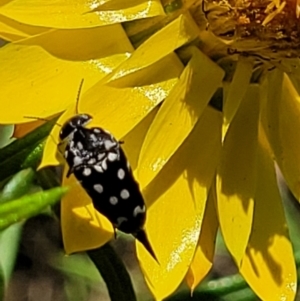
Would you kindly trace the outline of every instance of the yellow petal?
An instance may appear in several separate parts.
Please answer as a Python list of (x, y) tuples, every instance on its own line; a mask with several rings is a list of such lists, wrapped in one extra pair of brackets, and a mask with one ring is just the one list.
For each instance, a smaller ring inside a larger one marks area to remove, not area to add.
[[(141, 87), (118, 89), (103, 85), (99, 83), (94, 86), (81, 97), (79, 104), (79, 113), (87, 113), (93, 116), (93, 122), (88, 126), (99, 126), (110, 131), (117, 139), (120, 139), (133, 129), (143, 118), (165, 98), (178, 80), (175, 76), (179, 75), (175, 73), (173, 78), (161, 83)], [(60, 127), (56, 126), (52, 131), (50, 136), (47, 140), (45, 147), (42, 161), (40, 167), (51, 165), (57, 165), (60, 163), (56, 157), (56, 152), (58, 141)], [(64, 124), (68, 119), (76, 114), (75, 106), (75, 102), (61, 117), (58, 121), (58, 124)]]
[(287, 75), (277, 69), (269, 75), (269, 85), (267, 102), (263, 119), (264, 127), (276, 159), (279, 166), (289, 187), (297, 199), (300, 201), (300, 133), (300, 97)]
[(211, 268), (213, 263), (216, 237), (218, 228), (218, 221), (216, 212), (215, 208), (216, 198), (216, 189), (214, 184), (213, 184), (210, 191), (207, 202), (202, 224), (198, 245), (192, 262), (189, 268), (188, 272), (186, 276), (186, 281), (192, 292), (199, 283), (200, 283), (207, 274)]
[(178, 77), (182, 70), (182, 65), (175, 65), (175, 67), (167, 65), (161, 65), (162, 71), (165, 68), (169, 68), (173, 71), (168, 71), (168, 78), (164, 81), (143, 86), (124, 88), (120, 89), (104, 85), (100, 83), (97, 84), (84, 94), (80, 102), (79, 111), (82, 112), (86, 112), (92, 115), (94, 119), (91, 125), (95, 124), (109, 130), (113, 135), (120, 139), (132, 129), (154, 108), (162, 101), (165, 99), (178, 81)]
[(78, 61), (85, 61), (97, 58), (98, 59), (107, 57), (111, 57), (117, 54), (129, 52), (127, 53), (133, 52), (133, 48), (125, 32), (120, 24), (116, 24), (109, 26), (92, 28), (90, 29), (63, 30), (50, 30), (44, 33), (19, 41), (18, 44), (23, 45), (38, 45), (55, 57), (62, 59)]
[(221, 84), (224, 72), (205, 55), (196, 49), (191, 59), (180, 77), (179, 81), (164, 102), (153, 122), (148, 132), (140, 154), (138, 176), (141, 186), (144, 187), (154, 178), (167, 162), (189, 134), (198, 120), (207, 104), (216, 90)]
[(223, 127), (223, 135), (224, 137), (230, 123), (238, 110), (240, 104), (246, 93), (249, 85), (252, 74), (253, 66), (253, 60), (242, 56), (240, 56), (234, 74), (233, 78), (225, 94), (226, 96), (223, 105), (224, 122)]
[(64, 247), (67, 254), (84, 250), (96, 248), (104, 244), (112, 238), (114, 234), (113, 228), (110, 222), (106, 218), (96, 211), (95, 211), (90, 198), (73, 175), (69, 178), (64, 177), (64, 185), (71, 187), (71, 191), (64, 197), (61, 203), (61, 224), (63, 237)]
[(120, 84), (121, 86), (123, 77), (152, 65), (183, 45), (195, 39), (198, 35), (199, 31), (195, 22), (189, 14), (185, 14), (180, 16), (172, 22), (156, 33), (143, 43), (132, 55), (128, 61), (119, 66), (111, 75), (109, 81), (111, 86), (115, 80), (116, 81), (115, 85)]
[(121, 141), (125, 141), (121, 148), (125, 151), (127, 159), (130, 163), (131, 168), (134, 172), (136, 170), (138, 163), (139, 154), (147, 132), (153, 120), (157, 113), (159, 107), (155, 107), (143, 120), (121, 139)]
[[(113, 79), (115, 72), (113, 72), (102, 80), (101, 83), (114, 87), (118, 88), (133, 87), (142, 86), (165, 81), (174, 76), (174, 70), (179, 76), (182, 71), (184, 67), (181, 61), (176, 54), (172, 52), (164, 57), (158, 61), (148, 66), (144, 66), (142, 63), (135, 71), (131, 73), (127, 73), (127, 64), (124, 60), (124, 63), (118, 67), (116, 72), (123, 72), (123, 76), (115, 80)], [(128, 60), (132, 59), (130, 57)]]
[(145, 200), (148, 207), (148, 214), (146, 222), (146, 229), (151, 244), (158, 258), (159, 264), (151, 257), (141, 244), (137, 241), (137, 254), (148, 285), (157, 300), (161, 300), (172, 293), (176, 289), (183, 279), (193, 258), (198, 241), (202, 221), (207, 197), (215, 171), (221, 147), (221, 126), (222, 118), (220, 112), (208, 107), (190, 135), (153, 181), (148, 186), (144, 192)]
[(288, 236), (288, 231), (285, 219), (285, 215), (277, 185), (274, 166), (270, 156), (266, 149), (259, 147), (258, 154), (257, 190), (256, 191), (253, 221), (253, 228), (245, 255), (243, 259), (240, 271), (244, 278), (254, 291), (262, 300), (267, 301), (281, 300), (290, 301), (294, 300), (296, 292), (297, 282), (297, 273), (294, 259), (292, 246)]
[[(31, 25), (48, 27), (53, 28), (63, 28), (67, 29), (76, 28), (88, 28), (112, 24), (121, 22), (150, 17), (163, 14), (163, 10), (158, 0), (138, 0), (129, 2), (126, 8), (114, 11), (108, 10), (101, 11), (101, 6), (97, 12), (92, 12), (100, 5), (101, 1), (73, 0), (58, 0), (54, 1), (32, 0), (27, 1), (19, 0), (14, 0), (12, 1), (6, 1), (6, 3), (0, 7), (0, 13), (10, 18), (22, 23)], [(112, 1), (117, 2), (121, 1)]]
[(148, 4), (145, 0), (127, 0), (126, 2), (122, 0), (107, 0), (105, 1), (99, 1), (96, 8), (94, 8), (95, 11), (116, 10), (136, 9), (140, 6), (140, 10), (145, 10), (143, 9), (149, 10), (160, 7), (163, 13), (163, 9), (160, 1), (154, 0), (150, 0)]
[(29, 122), (24, 116), (48, 117), (64, 110), (72, 103), (74, 103), (80, 82), (83, 78), (85, 82), (82, 90), (86, 90), (89, 88), (108, 73), (113, 61), (116, 66), (116, 61), (119, 63), (128, 56), (121, 54), (116, 57), (97, 60), (81, 61), (69, 61), (58, 59), (50, 55), (38, 46), (23, 46), (10, 44), (0, 49), (0, 63), (1, 101), (5, 103), (5, 110), (0, 110), (0, 123), (14, 123)]
[(217, 177), (218, 209), (218, 213), (220, 225), (225, 243), (230, 252), (238, 265), (240, 264), (245, 252), (252, 226), (252, 222), (256, 180), (256, 166), (257, 154), (258, 132), (258, 126), (260, 95), (260, 89), (258, 85), (250, 85), (242, 102), (227, 132), (224, 142), (222, 153), (222, 157)]
[(48, 30), (50, 30), (48, 28), (29, 25), (23, 24), (12, 19), (6, 17), (2, 15), (0, 15), (0, 37), (7, 41), (16, 41), (30, 36), (33, 35), (39, 34)]
[(152, 17), (165, 14), (162, 6), (161, 1), (157, 0), (109, 0), (104, 2), (91, 11), (96, 13), (101, 20), (107, 24), (118, 23), (139, 19)]
[(92, 27), (101, 25), (101, 22), (96, 14), (87, 14), (87, 12), (91, 10), (90, 6), (91, 2), (84, 0), (59, 0), (48, 2), (40, 0), (32, 0), (28, 1), (18, 0), (6, 1), (6, 4), (0, 7), (0, 13), (10, 18), (25, 24), (55, 28), (71, 28)]

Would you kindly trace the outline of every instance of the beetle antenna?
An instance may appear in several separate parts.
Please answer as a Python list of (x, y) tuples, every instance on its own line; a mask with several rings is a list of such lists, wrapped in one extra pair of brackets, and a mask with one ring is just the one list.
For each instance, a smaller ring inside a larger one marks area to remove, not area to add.
[(76, 99), (76, 114), (79, 114), (79, 101), (82, 88), (84, 81), (84, 79), (81, 79), (81, 80), (78, 91)]

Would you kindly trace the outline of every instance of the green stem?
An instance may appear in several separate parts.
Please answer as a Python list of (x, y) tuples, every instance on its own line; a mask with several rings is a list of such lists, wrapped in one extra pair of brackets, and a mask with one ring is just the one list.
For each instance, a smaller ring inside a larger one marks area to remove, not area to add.
[(59, 201), (64, 194), (68, 191), (68, 187), (58, 187), (45, 191), (41, 191), (28, 195), (9, 201), (2, 203), (0, 207), (0, 230), (2, 230), (13, 224), (23, 220), (39, 214), (48, 206), (52, 206)]
[(135, 295), (130, 277), (123, 263), (110, 245), (106, 244), (100, 248), (93, 250), (87, 252), (91, 259), (94, 263), (104, 280), (107, 286), (109, 293), (111, 301), (135, 301), (137, 300)]
[(43, 168), (38, 171), (37, 172), (37, 179), (38, 183), (44, 190), (53, 188), (61, 185), (61, 182), (58, 176), (58, 172), (56, 171), (54, 167), (45, 167), (47, 168)]
[(222, 297), (222, 301), (258, 301), (259, 299), (250, 288), (244, 288), (246, 289), (239, 290), (226, 295)]

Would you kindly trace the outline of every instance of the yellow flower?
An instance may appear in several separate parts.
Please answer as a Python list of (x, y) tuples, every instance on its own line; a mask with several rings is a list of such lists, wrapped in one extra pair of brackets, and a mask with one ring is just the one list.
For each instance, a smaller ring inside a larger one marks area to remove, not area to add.
[[(300, 122), (298, 40), (298, 7), (296, 2), (270, 1), (265, 5), (250, 1), (229, 4), (225, 1), (207, 1), (203, 7), (201, 1), (164, 2), (165, 14), (160, 1), (134, 0), (125, 5), (122, 0), (112, 0), (99, 5), (89, 1), (60, 1), (48, 6), (37, 0), (26, 1), (14, 0), (0, 7), (0, 36), (13, 42), (0, 49), (2, 110), (0, 117), (1, 123), (18, 123), (27, 121), (24, 116), (46, 117), (66, 110), (57, 123), (62, 124), (75, 113), (75, 99), (80, 80), (85, 79), (83, 94), (79, 102), (79, 112), (91, 114), (94, 118), (93, 123), (110, 130), (117, 138), (124, 141), (124, 147), (141, 187), (148, 209), (146, 228), (150, 241), (160, 263), (155, 262), (141, 244), (137, 243), (137, 254), (148, 285), (156, 299), (160, 300), (171, 294), (185, 277), (190, 288), (194, 289), (212, 267), (216, 230), (220, 227), (224, 240), (242, 275), (262, 300), (293, 300), (296, 292), (296, 270), (281, 200), (277, 186), (274, 164), (275, 160), (295, 197), (300, 200)], [(73, 184), (73, 192), (62, 201), (62, 225), (66, 251), (70, 253), (99, 246), (112, 238), (112, 227), (105, 218), (94, 212), (90, 201), (79, 185)], [(47, 141), (42, 166), (58, 164), (54, 139), (58, 137), (58, 126)]]

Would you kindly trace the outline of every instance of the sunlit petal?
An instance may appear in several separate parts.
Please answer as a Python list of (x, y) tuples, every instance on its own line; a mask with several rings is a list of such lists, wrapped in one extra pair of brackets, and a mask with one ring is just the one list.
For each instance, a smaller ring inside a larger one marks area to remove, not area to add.
[(0, 64), (1, 100), (5, 101), (5, 110), (0, 110), (0, 123), (14, 123), (29, 122), (24, 116), (48, 117), (66, 109), (70, 103), (74, 103), (78, 92), (80, 81), (84, 78), (83, 92), (88, 89), (108, 73), (106, 66), (110, 67), (111, 61), (120, 63), (128, 57), (123, 54), (117, 55), (118, 59), (109, 57), (101, 60), (75, 61), (69, 61), (58, 59), (52, 56), (39, 47), (35, 46), (25, 46), (10, 44), (0, 49)]
[[(164, 57), (157, 61), (152, 64), (143, 66), (141, 65), (135, 71), (131, 73), (127, 73), (127, 63), (125, 62), (121, 65), (113, 72), (109, 75), (101, 80), (101, 83), (114, 87), (119, 88), (132, 87), (136, 87), (143, 86), (168, 80), (174, 76), (174, 71), (178, 72), (178, 77), (184, 68), (183, 64), (176, 54), (173, 51)], [(122, 76), (115, 80), (114, 79), (114, 75), (116, 72), (123, 73)], [(127, 59), (132, 60), (131, 59), (132, 56)], [(146, 63), (146, 61), (143, 62)]]
[(236, 262), (239, 265), (244, 255), (251, 231), (252, 227), (252, 222), (256, 184), (257, 153), (258, 133), (258, 124), (260, 108), (260, 87), (257, 85), (250, 85), (242, 102), (226, 134), (223, 147), (221, 164), (218, 171), (217, 182), (218, 204), (218, 212), (220, 225), (225, 243)]
[(268, 151), (260, 146), (258, 150), (258, 160), (257, 185), (253, 218), (253, 226), (252, 231), (246, 252), (241, 265), (240, 272), (257, 295), (264, 301), (271, 301), (278, 300), (291, 301), (295, 298), (297, 283), (297, 273), (295, 265), (292, 246), (288, 236), (288, 232), (285, 219), (285, 215), (277, 185), (275, 174), (274, 164)]
[(50, 30), (44, 33), (19, 41), (18, 44), (31, 46), (32, 45), (36, 45), (41, 47), (50, 54), (60, 59), (79, 61), (84, 61), (103, 58), (112, 57), (117, 54), (130, 53), (134, 50), (125, 32), (120, 24), (116, 24), (110, 26), (91, 28), (92, 29), (57, 30)]
[(96, 14), (87, 14), (91, 9), (90, 5), (92, 1), (82, 0), (59, 0), (48, 2), (40, 0), (31, 0), (27, 1), (19, 0), (15, 0), (11, 1), (6, 1), (6, 3), (0, 7), (0, 13), (10, 18), (25, 24), (55, 28), (74, 28), (93, 27), (101, 25), (103, 23)]
[(165, 14), (162, 6), (161, 1), (157, 0), (110, 0), (106, 1), (98, 1), (99, 5), (91, 11), (96, 13), (102, 22), (108, 24), (117, 23), (152, 17)]
[[(63, 28), (67, 29), (78, 28), (88, 28), (107, 25), (127, 21), (138, 19), (151, 17), (164, 14), (162, 7), (159, 0), (139, 0), (122, 2), (127, 4), (123, 5), (123, 9), (107, 10), (111, 3), (118, 3), (121, 1), (110, 1), (105, 5), (104, 3), (102, 11), (100, 5), (104, 1), (90, 0), (58, 0), (54, 1), (32, 0), (27, 1), (19, 0), (8, 1), (0, 7), (0, 14), (22, 23), (31, 25), (55, 28)], [(93, 11), (96, 9), (100, 11)]]
[(215, 208), (216, 196), (215, 185), (213, 184), (207, 200), (206, 207), (204, 214), (200, 235), (197, 248), (192, 262), (186, 276), (186, 281), (192, 292), (200, 282), (207, 274), (211, 268), (213, 263), (215, 248), (215, 244), (218, 227), (218, 220)]
[(189, 134), (198, 120), (207, 104), (216, 90), (221, 84), (224, 72), (201, 52), (195, 49), (192, 57), (182, 74), (177, 84), (163, 103), (148, 132), (140, 154), (138, 176), (140, 182), (143, 188), (155, 177)]
[[(207, 198), (218, 160), (221, 147), (221, 114), (212, 108), (208, 107), (190, 135), (153, 181), (147, 187), (144, 192), (145, 199), (148, 207), (148, 215), (146, 223), (146, 230), (155, 253), (158, 258), (159, 264), (151, 257), (141, 244), (137, 243), (137, 249), (138, 257), (148, 285), (157, 300), (161, 300), (174, 291), (183, 279), (193, 258), (195, 250), (197, 245)], [(200, 147), (205, 143), (206, 147)]]
[(48, 28), (35, 26), (19, 23), (21, 22), (16, 22), (15, 20), (8, 18), (2, 15), (0, 15), (0, 37), (7, 41), (16, 41), (34, 35), (39, 34), (48, 30), (50, 29)]
[[(93, 124), (97, 124), (111, 131), (117, 138), (122, 137), (128, 132), (167, 96), (177, 81), (177, 77), (164, 82), (147, 86), (132, 88), (117, 89), (105, 86), (94, 86), (94, 88), (89, 90), (83, 97), (82, 107), (80, 107), (82, 111), (91, 113), (94, 112), (93, 116), (94, 120)], [(95, 107), (99, 106), (100, 110), (95, 112)]]
[[(147, 67), (152, 65), (168, 55), (181, 46), (195, 39), (199, 32), (196, 24), (189, 14), (185, 14), (180, 16), (172, 22), (156, 33), (143, 43), (132, 55), (129, 60), (120, 65), (110, 76), (110, 85), (115, 84), (120, 86), (122, 83), (122, 78)], [(165, 69), (161, 69), (162, 72)], [(157, 76), (161, 76), (158, 73)]]
[(158, 106), (157, 106), (136, 126), (128, 133), (121, 139), (124, 143), (122, 147), (126, 154), (131, 167), (133, 171), (136, 171), (137, 166), (141, 148), (145, 138), (146, 134), (158, 111)]

